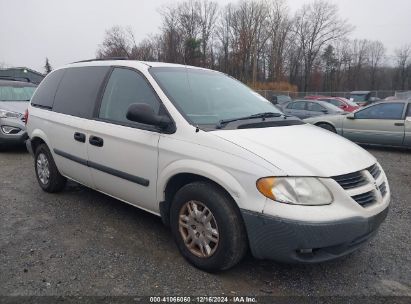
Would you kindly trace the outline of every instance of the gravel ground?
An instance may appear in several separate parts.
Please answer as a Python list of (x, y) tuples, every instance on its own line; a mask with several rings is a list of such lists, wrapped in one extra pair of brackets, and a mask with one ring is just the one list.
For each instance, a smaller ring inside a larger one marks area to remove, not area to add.
[(249, 256), (235, 268), (219, 274), (208, 274), (189, 265), (180, 255), (169, 232), (157, 217), (104, 195), (74, 183), (69, 183), (64, 192), (57, 194), (45, 194), (36, 183), (32, 157), (20, 148), (0, 153), (1, 178), (0, 183), (0, 295), (194, 295), (345, 295), (396, 295), (411, 296), (411, 208), (411, 151), (372, 148), (368, 150), (377, 157), (387, 173), (392, 191), (392, 200), (390, 212), (377, 235), (362, 249), (340, 260), (314, 265), (286, 265), (273, 262), (256, 260)]

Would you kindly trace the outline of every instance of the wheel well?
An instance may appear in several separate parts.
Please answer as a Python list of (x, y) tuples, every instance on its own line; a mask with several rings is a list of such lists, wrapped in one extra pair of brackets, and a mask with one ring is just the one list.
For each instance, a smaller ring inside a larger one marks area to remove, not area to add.
[(325, 125), (329, 125), (331, 127), (335, 130), (336, 130), (334, 126), (331, 124), (327, 122), (319, 122), (314, 125), (316, 126)]
[(31, 139), (31, 144), (33, 152), (35, 153), (36, 150), (38, 146), (44, 143), (45, 144), (44, 140), (42, 140), (42, 139), (38, 137), (33, 137), (35, 138)]
[(165, 200), (162, 202), (160, 202), (160, 212), (163, 223), (168, 226), (169, 224), (169, 218), (171, 203), (175, 195), (179, 189), (188, 184), (193, 182), (202, 181), (208, 182), (215, 185), (223, 191), (234, 201), (234, 200), (228, 191), (223, 187), (221, 185), (210, 179), (200, 175), (188, 173), (180, 173), (173, 176), (168, 182), (165, 189)]

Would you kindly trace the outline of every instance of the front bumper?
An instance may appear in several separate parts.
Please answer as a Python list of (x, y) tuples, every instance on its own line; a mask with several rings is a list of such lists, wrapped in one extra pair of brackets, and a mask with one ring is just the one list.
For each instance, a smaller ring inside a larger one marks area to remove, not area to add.
[(376, 233), (380, 225), (386, 217), (388, 212), (388, 207), (381, 212), (368, 218), (354, 217), (343, 220), (328, 222), (310, 222), (296, 221), (273, 217), (258, 213), (242, 210), (242, 214), (246, 227), (250, 246), (253, 256), (260, 259), (272, 259), (280, 262), (293, 263), (314, 263), (321, 262), (337, 258), (352, 252), (357, 249)]
[[(17, 119), (13, 119), (1, 118), (0, 121), (0, 144), (24, 144), (25, 141), (28, 137), (25, 126), (23, 122)], [(19, 128), (20, 130), (18, 133), (14, 134), (7, 134), (3, 132), (2, 127), (3, 126), (10, 126), (15, 128)]]

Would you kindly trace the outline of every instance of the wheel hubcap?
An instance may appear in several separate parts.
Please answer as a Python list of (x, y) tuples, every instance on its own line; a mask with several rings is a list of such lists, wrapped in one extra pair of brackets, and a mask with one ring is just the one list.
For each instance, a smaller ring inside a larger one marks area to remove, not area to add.
[(38, 155), (37, 162), (37, 171), (38, 177), (42, 184), (46, 184), (49, 182), (50, 174), (49, 167), (49, 163), (45, 154), (41, 153)]
[(188, 250), (198, 257), (205, 258), (212, 256), (218, 247), (219, 237), (219, 232), (217, 223), (212, 213), (203, 203), (196, 201), (188, 201), (181, 209), (179, 215), (179, 231)]

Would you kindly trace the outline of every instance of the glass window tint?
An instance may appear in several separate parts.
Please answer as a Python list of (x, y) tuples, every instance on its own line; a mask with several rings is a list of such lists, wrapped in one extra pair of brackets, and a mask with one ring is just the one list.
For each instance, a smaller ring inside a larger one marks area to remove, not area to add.
[(61, 113), (84, 118), (88, 118), (92, 116), (95, 103), (99, 90), (104, 78), (110, 67), (106, 66), (93, 66), (89, 67), (80, 67), (68, 68), (65, 73), (57, 91), (53, 107), (53, 111)]
[(360, 111), (355, 114), (355, 118), (362, 119), (390, 119), (395, 120), (402, 119), (402, 116), (404, 107), (404, 103), (386, 103), (384, 104), (379, 104), (372, 106)]
[(57, 89), (65, 71), (65, 70), (61, 69), (52, 72), (45, 77), (42, 81), (36, 91), (31, 101), (32, 105), (44, 107), (51, 109), (53, 105), (54, 99)]
[(411, 103), (409, 103), (408, 106), (408, 110), (407, 117), (411, 117)]
[(303, 110), (305, 109), (305, 105), (306, 103), (301, 101), (299, 102), (294, 102), (292, 105), (292, 109), (299, 110)]
[(113, 71), (107, 84), (103, 97), (99, 115), (100, 118), (106, 119), (118, 122), (124, 122), (131, 123), (126, 117), (127, 111), (130, 105), (134, 103), (142, 103), (149, 104), (153, 108), (155, 113), (159, 114), (160, 104), (153, 90), (141, 74), (129, 69), (117, 68), (113, 70)]
[(307, 109), (308, 111), (321, 112), (323, 110), (325, 110), (320, 104), (312, 102), (308, 102), (310, 103), (307, 103)]

